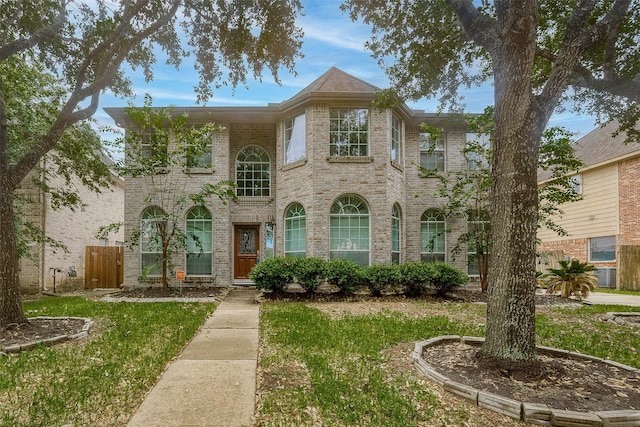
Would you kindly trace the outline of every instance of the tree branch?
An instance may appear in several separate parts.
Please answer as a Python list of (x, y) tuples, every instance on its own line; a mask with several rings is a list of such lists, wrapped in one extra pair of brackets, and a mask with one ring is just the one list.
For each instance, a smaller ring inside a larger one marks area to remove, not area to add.
[(461, 26), (469, 38), (489, 52), (494, 52), (496, 43), (499, 38), (495, 20), (483, 13), (479, 12), (474, 5), (472, 0), (445, 0), (448, 5), (453, 9), (457, 16)]
[(21, 38), (0, 47), (0, 63), (18, 52), (26, 50), (31, 48), (46, 39), (54, 37), (66, 21), (66, 7), (69, 1), (64, 1), (60, 3), (59, 13), (49, 26), (41, 28), (36, 31), (29, 37), (25, 38)]
[[(132, 28), (131, 21), (136, 15), (137, 11), (149, 2), (144, 0), (123, 15), (125, 19), (111, 37), (101, 43), (89, 53), (76, 74), (76, 84), (74, 90), (60, 112), (56, 120), (39, 144), (34, 145), (11, 170), (11, 180), (16, 186), (36, 164), (42, 156), (55, 147), (60, 137), (67, 128), (80, 121), (87, 119), (93, 115), (97, 109), (99, 102), (100, 92), (112, 81), (130, 49), (147, 38), (169, 22), (181, 4), (181, 0), (173, 0), (172, 7), (157, 19), (152, 25), (146, 26), (143, 30), (128, 37), (128, 33)], [(95, 78), (93, 82), (84, 87), (88, 72), (93, 66)], [(79, 103), (91, 96), (91, 102), (87, 107), (77, 110)], [(96, 58), (104, 58), (100, 61), (95, 63)]]

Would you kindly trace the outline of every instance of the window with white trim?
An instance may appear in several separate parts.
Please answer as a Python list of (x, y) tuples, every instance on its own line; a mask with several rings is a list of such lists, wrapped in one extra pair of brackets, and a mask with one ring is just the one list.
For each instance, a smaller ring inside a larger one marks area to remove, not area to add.
[(160, 228), (166, 221), (166, 215), (162, 209), (152, 205), (144, 210), (141, 217), (140, 230), (141, 271), (145, 272), (146, 276), (162, 276), (162, 237), (160, 232)]
[(420, 165), (425, 169), (436, 171), (445, 171), (445, 142), (444, 131), (435, 139), (431, 133), (419, 133), (420, 158)]
[(211, 133), (207, 133), (203, 138), (201, 142), (187, 145), (186, 150), (186, 164), (188, 168), (211, 168), (213, 156), (212, 153), (212, 137)]
[(446, 227), (445, 216), (441, 210), (432, 208), (424, 212), (421, 218), (421, 262), (444, 262), (446, 250)]
[(401, 260), (401, 213), (400, 208), (398, 204), (394, 204), (392, 209), (391, 216), (391, 259), (392, 263), (399, 264)]
[(329, 134), (330, 148), (330, 156), (335, 157), (348, 157), (369, 156), (369, 129), (368, 119), (369, 111), (366, 109), (330, 108), (330, 130)]
[(603, 237), (589, 238), (589, 262), (612, 262), (616, 261), (616, 236), (605, 236)]
[(571, 187), (576, 194), (582, 194), (582, 175), (580, 174), (574, 174), (576, 175), (572, 175), (569, 179), (569, 183)]
[(189, 276), (208, 276), (212, 275), (212, 248), (212, 217), (210, 212), (206, 208), (198, 206), (189, 210), (186, 219), (186, 243), (187, 247), (186, 262), (186, 274)]
[(370, 251), (369, 252), (370, 239), (369, 210), (364, 200), (358, 196), (354, 195), (343, 195), (332, 205), (330, 213), (330, 259), (349, 259), (361, 265), (365, 266), (369, 265)]
[(390, 152), (391, 161), (398, 163), (402, 162), (401, 161), (402, 149), (401, 143), (402, 135), (401, 131), (402, 127), (402, 123), (400, 119), (395, 116), (392, 116), (391, 137), (391, 154)]
[(237, 196), (259, 197), (270, 196), (270, 159), (266, 150), (258, 146), (249, 146), (242, 149), (238, 154), (236, 160), (236, 192)]
[(306, 127), (305, 114), (300, 114), (300, 115), (286, 119), (285, 122), (285, 164), (296, 162), (306, 157)]
[(300, 203), (294, 203), (288, 207), (285, 213), (285, 241), (284, 248), (285, 256), (300, 257), (306, 257), (306, 216), (304, 208)]

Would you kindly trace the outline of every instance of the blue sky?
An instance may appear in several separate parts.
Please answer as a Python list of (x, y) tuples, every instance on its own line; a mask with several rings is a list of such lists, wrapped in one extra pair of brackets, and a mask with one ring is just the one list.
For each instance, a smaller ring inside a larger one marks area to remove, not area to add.
[[(280, 77), (282, 85), (276, 84), (270, 74), (265, 75), (262, 82), (249, 80), (246, 87), (240, 86), (233, 92), (231, 88), (225, 87), (214, 91), (214, 97), (207, 102), (207, 106), (265, 106), (269, 103), (278, 103), (290, 98), (333, 66), (381, 88), (388, 87), (388, 79), (364, 46), (370, 35), (370, 27), (359, 22), (353, 23), (348, 16), (340, 11), (341, 0), (302, 0), (304, 16), (299, 18), (298, 23), (305, 33), (302, 49), (304, 58), (298, 60), (295, 68), (297, 76), (281, 70)], [(163, 66), (161, 56), (154, 70), (154, 80), (147, 84), (140, 73), (130, 73), (136, 94), (135, 105), (142, 105), (145, 93), (151, 94), (155, 106), (173, 105), (178, 106), (196, 106), (196, 96), (193, 88), (197, 83), (197, 76), (189, 59), (185, 60), (177, 72), (174, 67)], [(564, 126), (581, 136), (594, 129), (594, 118), (586, 116), (577, 116), (568, 113), (551, 117), (550, 125)], [(493, 89), (490, 85), (463, 91), (468, 112), (480, 112), (488, 105), (493, 104)], [(439, 103), (434, 99), (423, 99), (408, 106), (434, 113)], [(126, 106), (129, 101), (113, 97), (107, 93), (101, 97), (100, 107)], [(99, 123), (113, 125), (113, 121), (100, 108), (95, 116)]]

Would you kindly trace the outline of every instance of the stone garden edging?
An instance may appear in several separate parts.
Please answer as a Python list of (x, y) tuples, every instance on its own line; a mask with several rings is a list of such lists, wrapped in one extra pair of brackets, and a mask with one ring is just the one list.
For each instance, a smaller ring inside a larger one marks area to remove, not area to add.
[(94, 323), (91, 319), (79, 317), (57, 317), (39, 316), (30, 319), (72, 319), (83, 320), (84, 324), (81, 331), (70, 335), (62, 335), (41, 340), (37, 340), (24, 344), (18, 344), (2, 347), (1, 351), (5, 353), (19, 353), (33, 348), (38, 345), (50, 346), (66, 340), (79, 340), (87, 337), (90, 329)]
[[(450, 380), (444, 375), (438, 372), (422, 358), (424, 349), (430, 347), (447, 343), (456, 342), (479, 347), (484, 342), (484, 338), (451, 335), (437, 337), (416, 343), (411, 357), (415, 366), (422, 374), (442, 387), (447, 391), (464, 398), (473, 401), (476, 405), (510, 417), (514, 419), (538, 425), (551, 426), (628, 427), (640, 427), (640, 410), (630, 410), (587, 412), (580, 412), (555, 409), (542, 404), (523, 402), (507, 398), (473, 388)], [(568, 356), (578, 359), (596, 361), (609, 364), (618, 368), (640, 373), (638, 369), (612, 361), (588, 355), (542, 346), (537, 346), (538, 352), (553, 356)]]

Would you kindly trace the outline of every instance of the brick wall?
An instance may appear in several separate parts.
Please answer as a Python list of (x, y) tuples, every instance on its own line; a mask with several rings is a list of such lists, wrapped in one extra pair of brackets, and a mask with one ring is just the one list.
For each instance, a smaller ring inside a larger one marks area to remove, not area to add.
[(617, 245), (640, 245), (640, 157), (636, 157), (619, 163), (618, 173), (619, 189), (619, 233)]
[[(418, 140), (419, 127), (414, 119), (404, 117), (402, 157), (398, 163), (390, 162), (392, 111), (379, 111), (370, 107), (370, 100), (336, 105), (322, 102), (301, 106), (272, 123), (222, 123), (225, 129), (214, 136), (214, 172), (190, 177), (186, 188), (193, 192), (206, 181), (217, 182), (224, 179), (235, 180), (235, 166), (238, 153), (246, 146), (256, 145), (265, 149), (269, 155), (271, 164), (271, 195), (267, 197), (243, 197), (225, 206), (216, 199), (208, 202), (214, 221), (214, 278), (217, 285), (227, 285), (233, 281), (233, 224), (259, 224), (261, 228), (261, 254), (265, 249), (265, 223), (275, 223), (275, 255), (284, 255), (284, 214), (290, 204), (297, 202), (305, 208), (307, 233), (307, 255), (329, 259), (330, 209), (337, 199), (344, 195), (353, 194), (362, 198), (369, 208), (370, 230), (370, 263), (387, 263), (391, 261), (391, 210), (396, 202), (401, 208), (401, 260), (406, 261), (420, 261), (420, 219), (425, 209), (442, 207), (444, 201), (438, 198), (435, 192), (437, 180), (420, 178), (417, 167), (420, 159)], [(369, 156), (349, 159), (330, 157), (329, 137), (330, 111), (331, 107), (369, 108)], [(284, 164), (284, 120), (304, 112), (306, 119), (306, 158), (291, 164)], [(128, 234), (139, 226), (141, 213), (148, 204), (142, 203), (150, 189), (143, 179), (127, 180), (127, 194), (125, 200), (125, 212)], [(465, 139), (465, 128), (448, 127), (447, 132), (447, 169), (452, 170), (467, 168), (461, 152)], [(139, 248), (135, 247), (125, 255), (125, 283), (130, 286), (139, 286), (140, 262)], [(451, 250), (460, 234), (466, 230), (466, 220), (452, 221), (447, 225), (453, 231), (447, 235), (447, 249)], [(454, 259), (449, 255), (447, 260), (466, 271), (466, 256), (463, 254)], [(173, 261), (179, 269), (185, 261), (182, 254)]]
[[(35, 259), (22, 259), (20, 277), (22, 291), (26, 293), (35, 293), (45, 290), (52, 291), (54, 286), (54, 270), (61, 270), (55, 272), (56, 291), (63, 291), (84, 288), (84, 255), (86, 246), (105, 244), (113, 245), (124, 240), (124, 231), (111, 236), (109, 242), (100, 242), (94, 236), (100, 226), (122, 221), (124, 217), (124, 181), (112, 176), (112, 186), (98, 194), (91, 191), (74, 180), (71, 185), (71, 190), (76, 192), (86, 206), (74, 212), (66, 208), (54, 210), (50, 207), (48, 197), (40, 192), (31, 181), (31, 175), (27, 175), (18, 191), (30, 201), (25, 207), (24, 213), (27, 219), (44, 229), (47, 236), (66, 245), (69, 253), (33, 243), (32, 252)], [(61, 179), (54, 179), (49, 183), (55, 187), (65, 185)], [(74, 278), (68, 274), (72, 266), (78, 275)]]

